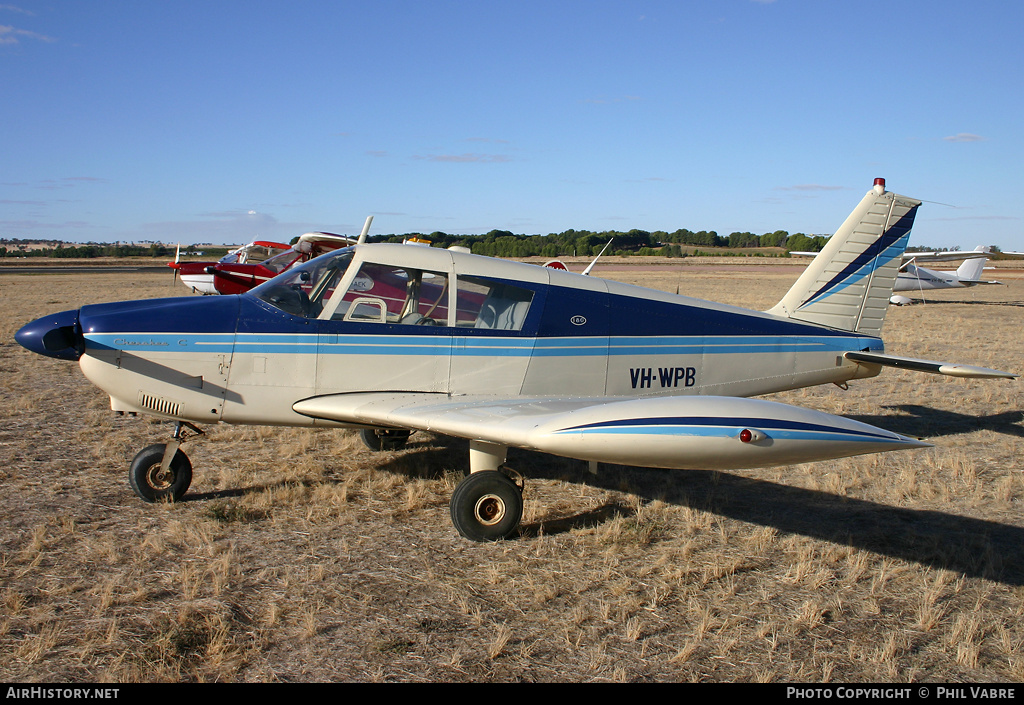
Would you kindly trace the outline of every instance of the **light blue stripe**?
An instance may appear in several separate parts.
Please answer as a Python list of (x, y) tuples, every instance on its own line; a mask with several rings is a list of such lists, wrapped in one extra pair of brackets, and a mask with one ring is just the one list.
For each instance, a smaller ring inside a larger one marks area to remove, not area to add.
[(207, 334), (185, 333), (107, 333), (86, 335), (87, 343), (93, 347), (145, 351), (165, 351), (227, 354), (236, 351), (242, 353), (341, 354), (364, 355), (425, 355), (450, 354), (461, 357), (503, 356), (508, 357), (583, 357), (598, 356), (621, 357), (714, 354), (766, 354), (812, 352), (836, 352), (865, 349), (881, 350), (876, 338), (832, 336), (821, 338), (751, 336), (747, 337), (636, 337), (540, 338), (358, 335), (276, 334)]
[[(579, 429), (570, 429), (556, 432), (556, 435), (575, 434), (601, 435), (600, 434), (645, 436), (650, 435), (657, 435), (734, 438), (744, 427), (672, 426), (638, 426), (606, 427)], [(832, 432), (798, 431), (792, 430), (779, 430), (760, 428), (769, 438), (779, 440), (875, 442), (902, 443), (903, 439), (897, 437), (867, 436), (854, 432), (845, 432), (839, 429)]]
[(821, 301), (857, 283), (878, 269), (889, 263), (898, 257), (902, 257), (909, 239), (909, 232), (888, 247), (885, 251), (874, 258), (848, 277), (843, 283), (839, 284), (825, 292), (808, 300), (801, 305), (801, 309)]

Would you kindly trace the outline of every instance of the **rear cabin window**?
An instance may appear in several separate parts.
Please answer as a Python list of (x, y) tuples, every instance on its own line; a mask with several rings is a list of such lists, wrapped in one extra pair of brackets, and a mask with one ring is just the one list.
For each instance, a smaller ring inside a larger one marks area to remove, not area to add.
[(460, 327), (495, 330), (518, 331), (522, 330), (533, 299), (534, 292), (507, 283), (474, 277), (458, 277), (456, 326)]

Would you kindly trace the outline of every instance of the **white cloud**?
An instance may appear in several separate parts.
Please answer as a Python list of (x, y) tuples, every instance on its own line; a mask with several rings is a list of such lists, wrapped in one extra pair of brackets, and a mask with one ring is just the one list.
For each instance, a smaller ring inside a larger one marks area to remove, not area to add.
[(34, 16), (34, 13), (30, 11), (13, 5), (7, 4), (0, 4), (0, 11), (6, 11), (13, 12), (30, 16)]
[(638, 101), (642, 99), (638, 96), (626, 95), (628, 96), (611, 98), (603, 97), (585, 99), (581, 102), (597, 105), (617, 104), (617, 103)]
[(504, 163), (512, 160), (507, 155), (493, 154), (465, 153), (463, 154), (449, 154), (418, 156), (415, 158), (435, 162), (460, 163)]
[(833, 186), (817, 184), (797, 184), (799, 185), (775, 187), (775, 190), (786, 191), (799, 191), (803, 192), (828, 191), (842, 190), (844, 188), (840, 186)]
[(958, 133), (954, 135), (943, 137), (943, 141), (952, 142), (975, 142), (986, 141), (986, 138), (972, 133)]
[(27, 30), (21, 30), (9, 25), (0, 25), (0, 45), (5, 45), (18, 44), (21, 38), (27, 38), (49, 43), (54, 43), (56, 39)]

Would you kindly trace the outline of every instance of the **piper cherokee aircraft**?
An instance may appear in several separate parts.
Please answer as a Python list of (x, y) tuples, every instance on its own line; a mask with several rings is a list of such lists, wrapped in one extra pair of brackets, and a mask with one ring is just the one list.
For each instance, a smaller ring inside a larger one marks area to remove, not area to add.
[(196, 293), (207, 294), (213, 294), (217, 293), (214, 283), (214, 275), (207, 269), (222, 264), (246, 264), (253, 265), (275, 256), (290, 249), (291, 245), (267, 241), (257, 240), (229, 252), (217, 262), (180, 262), (180, 246), (173, 262), (168, 263), (168, 266), (175, 270), (175, 277), (180, 276), (182, 283)]
[(469, 471), (449, 500), (451, 518), (460, 535), (475, 541), (499, 540), (517, 532), (523, 506), (523, 477), (504, 465), (510, 445), (587, 461), (596, 473), (599, 461), (656, 468), (733, 469), (789, 464), (930, 445), (844, 417), (748, 397), (814, 385), (874, 377), (884, 365), (962, 377), (1016, 377), (1007, 372), (887, 355), (880, 334), (896, 272), (920, 201), (886, 191), (880, 178), (775, 308), (758, 312), (552, 269), (444, 249), (393, 244), (358, 244), (317, 257), (241, 295), (144, 300), (86, 306), (34, 320), (15, 334), (20, 345), (46, 356), (77, 361), (86, 377), (110, 396), (113, 411), (148, 414), (176, 421), (171, 441), (142, 449), (129, 466), (129, 484), (146, 502), (179, 500), (190, 485), (193, 467), (179, 445), (207, 423), (361, 428), (377, 449), (400, 447), (416, 429), (469, 440)]

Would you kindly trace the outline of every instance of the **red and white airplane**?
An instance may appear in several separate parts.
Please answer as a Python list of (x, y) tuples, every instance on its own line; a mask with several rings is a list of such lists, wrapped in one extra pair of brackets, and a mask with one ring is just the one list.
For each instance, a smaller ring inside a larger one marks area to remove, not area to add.
[(288, 249), (260, 262), (235, 263), (221, 262), (206, 268), (212, 279), (212, 284), (217, 294), (229, 295), (243, 293), (298, 265), (327, 252), (355, 244), (357, 239), (328, 233), (315, 232), (304, 234)]
[(182, 282), (194, 292), (204, 294), (241, 294), (291, 268), (327, 252), (364, 241), (373, 218), (369, 216), (358, 239), (322, 232), (305, 233), (292, 245), (261, 241), (256, 241), (231, 252), (218, 262), (181, 262), (178, 255), (168, 266), (176, 270), (176, 274), (181, 276)]
[(257, 240), (229, 252), (217, 262), (181, 262), (179, 245), (175, 260), (167, 265), (175, 270), (175, 277), (180, 277), (183, 284), (194, 292), (202, 294), (214, 294), (218, 293), (214, 284), (214, 275), (210, 269), (218, 265), (229, 264), (254, 265), (291, 249), (291, 245), (269, 241)]

